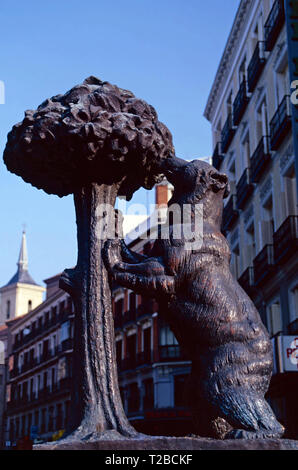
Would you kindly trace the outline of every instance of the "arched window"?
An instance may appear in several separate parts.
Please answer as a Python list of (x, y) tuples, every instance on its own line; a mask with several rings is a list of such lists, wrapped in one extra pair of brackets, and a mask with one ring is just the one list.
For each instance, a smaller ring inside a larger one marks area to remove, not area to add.
[(6, 314), (6, 318), (8, 319), (10, 318), (10, 314), (11, 306), (10, 300), (8, 300), (7, 303)]

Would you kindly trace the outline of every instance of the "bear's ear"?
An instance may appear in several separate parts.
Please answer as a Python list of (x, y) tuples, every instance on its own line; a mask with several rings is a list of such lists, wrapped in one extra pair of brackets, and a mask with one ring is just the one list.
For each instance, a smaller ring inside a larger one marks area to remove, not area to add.
[(216, 193), (221, 190), (224, 190), (223, 198), (225, 198), (229, 195), (230, 191), (230, 188), (227, 175), (226, 174), (215, 171), (211, 171), (210, 174), (210, 185), (213, 191)]

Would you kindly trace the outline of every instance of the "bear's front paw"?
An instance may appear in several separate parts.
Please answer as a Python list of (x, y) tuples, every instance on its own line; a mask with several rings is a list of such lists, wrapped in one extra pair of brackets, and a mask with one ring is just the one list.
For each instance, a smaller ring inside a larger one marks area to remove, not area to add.
[(103, 256), (104, 258), (105, 265), (108, 271), (111, 272), (115, 269), (116, 265), (121, 261), (121, 254), (120, 239), (110, 239), (112, 240), (107, 240), (104, 246)]

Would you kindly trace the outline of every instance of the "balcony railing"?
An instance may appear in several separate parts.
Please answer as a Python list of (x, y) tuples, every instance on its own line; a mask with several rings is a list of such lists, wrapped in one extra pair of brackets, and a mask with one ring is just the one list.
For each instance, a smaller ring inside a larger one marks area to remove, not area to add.
[(237, 219), (239, 212), (238, 214), (237, 205), (237, 200), (236, 195), (231, 195), (223, 210), (222, 229), (224, 232), (230, 229), (234, 223)]
[(285, 21), (284, 0), (276, 0), (273, 5), (265, 24), (265, 47), (266, 51), (271, 51)]
[(149, 299), (144, 301), (137, 307), (137, 316), (138, 318), (143, 316), (146, 315), (152, 315), (154, 312), (154, 301), (153, 299)]
[(254, 266), (254, 283), (256, 286), (260, 285), (267, 280), (268, 277), (272, 274), (274, 267), (274, 258), (273, 245), (265, 245), (263, 249), (260, 252), (255, 258), (253, 262)]
[(114, 323), (115, 329), (120, 328), (122, 328), (123, 324), (123, 321), (122, 314), (116, 314), (114, 319)]
[(140, 352), (137, 354), (137, 364), (138, 366), (142, 365), (151, 364), (152, 362), (153, 352), (150, 350), (146, 351)]
[(251, 158), (251, 178), (254, 183), (258, 182), (266, 169), (270, 161), (271, 157), (269, 147), (269, 136), (263, 136), (260, 141), (258, 145)]
[(125, 324), (131, 322), (135, 322), (136, 320), (136, 310), (132, 309), (125, 312), (124, 311), (123, 318), (123, 324)]
[(248, 66), (247, 75), (248, 91), (252, 93), (260, 77), (266, 62), (265, 55), (265, 42), (260, 40), (257, 44), (252, 57)]
[(290, 97), (289, 95), (285, 95), (278, 108), (276, 112), (270, 122), (270, 144), (271, 150), (276, 150), (280, 145), (284, 138), (287, 134), (291, 127), (291, 108)]
[(246, 168), (243, 173), (236, 187), (237, 197), (237, 209), (242, 209), (245, 205), (251, 195), (253, 191), (254, 187), (252, 183), (250, 173), (250, 169)]
[(279, 229), (275, 232), (273, 236), (274, 246), (274, 257), (275, 263), (281, 264), (287, 261), (291, 255), (297, 256), (298, 248), (298, 216), (289, 216), (284, 222)]
[(159, 346), (159, 357), (160, 361), (173, 361), (182, 360), (183, 356), (179, 345), (166, 345), (162, 346)]
[(244, 113), (246, 108), (249, 101), (246, 90), (247, 84), (247, 83), (245, 79), (244, 78), (239, 88), (239, 90), (235, 98), (233, 105), (233, 122), (234, 126), (238, 125)]
[(232, 140), (235, 133), (235, 129), (233, 125), (232, 113), (229, 113), (229, 114), (222, 130), (221, 135), (221, 151), (225, 154)]
[(249, 293), (254, 284), (254, 271), (253, 267), (248, 267), (242, 274), (239, 278), (238, 281), (241, 286), (245, 291)]
[(121, 362), (120, 366), (120, 370), (124, 371), (125, 370), (135, 369), (137, 364), (137, 359), (134, 355), (133, 357), (123, 359)]
[(289, 335), (297, 335), (298, 333), (298, 318), (295, 319), (295, 320), (288, 325), (288, 331)]
[(28, 343), (35, 340), (38, 336), (47, 332), (48, 330), (69, 319), (69, 316), (73, 314), (70, 310), (66, 308), (61, 312), (57, 315), (48, 320), (44, 321), (42, 325), (32, 329), (27, 335), (23, 335), (20, 339), (16, 340), (13, 345), (13, 350), (17, 350), (18, 348), (22, 347)]
[(219, 169), (224, 158), (224, 155), (222, 154), (221, 147), (221, 142), (218, 142), (215, 147), (212, 158), (212, 164), (217, 170)]

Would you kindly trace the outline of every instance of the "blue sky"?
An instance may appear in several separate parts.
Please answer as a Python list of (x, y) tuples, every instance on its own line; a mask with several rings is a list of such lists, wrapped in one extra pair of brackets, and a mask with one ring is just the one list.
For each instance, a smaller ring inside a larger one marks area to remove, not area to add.
[[(115, 0), (111, 2), (99, 0), (80, 1), (76, 0), (53, 0), (46, 2), (32, 0), (11, 2), (3, 0), (0, 5), (0, 78), (5, 84), (5, 104), (0, 106), (0, 285), (6, 284), (15, 271), (21, 238), (22, 224), (26, 224), (27, 230), (30, 272), (38, 282), (76, 263), (76, 231), (72, 196), (60, 199), (56, 196), (50, 196), (24, 182), (18, 177), (9, 173), (3, 163), (2, 156), (7, 134), (14, 123), (21, 121), (25, 109), (34, 109), (46, 98), (66, 91), (91, 74), (129, 90), (155, 107), (161, 121), (165, 123), (172, 132), (177, 155), (183, 158), (190, 159), (211, 154), (211, 135), (210, 126), (203, 116), (204, 107), (240, 0), (215, 0), (208, 2), (200, 0)], [(140, 190), (132, 201), (147, 203), (145, 191)], [(152, 191), (149, 196), (149, 201), (154, 202)]]

